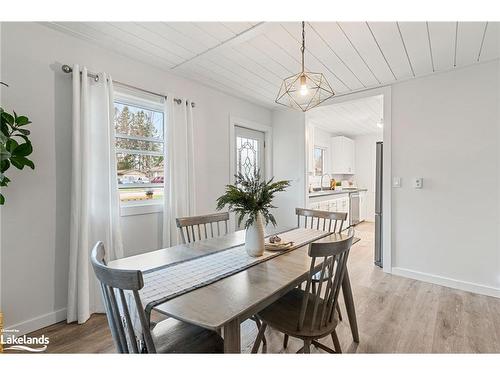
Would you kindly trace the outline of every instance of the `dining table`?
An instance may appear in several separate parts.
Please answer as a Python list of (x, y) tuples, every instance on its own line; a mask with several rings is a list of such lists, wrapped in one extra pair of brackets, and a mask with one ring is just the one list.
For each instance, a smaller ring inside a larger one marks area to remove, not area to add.
[[(309, 233), (309, 239), (303, 240), (299, 245), (285, 251), (267, 255), (238, 271), (185, 290), (153, 306), (153, 310), (169, 317), (221, 333), (224, 338), (224, 353), (241, 353), (241, 341), (240, 324), (304, 282), (310, 272), (311, 258), (307, 255), (310, 242), (330, 242), (345, 238), (346, 232), (338, 234), (319, 231)], [(239, 230), (222, 236), (174, 246), (114, 260), (109, 262), (108, 266), (119, 269), (139, 270), (144, 274), (182, 264), (187, 266), (191, 262), (199, 261), (202, 257), (220, 255), (224, 250), (244, 248), (245, 230)], [(342, 291), (348, 318), (354, 342), (359, 342), (359, 337), (353, 295), (347, 268), (342, 284)], [(294, 233), (302, 229), (296, 228), (279, 231), (280, 236), (286, 237), (288, 233)], [(354, 236), (353, 245), (361, 239)], [(145, 288), (148, 281), (145, 277)], [(321, 268), (321, 262), (316, 265)]]

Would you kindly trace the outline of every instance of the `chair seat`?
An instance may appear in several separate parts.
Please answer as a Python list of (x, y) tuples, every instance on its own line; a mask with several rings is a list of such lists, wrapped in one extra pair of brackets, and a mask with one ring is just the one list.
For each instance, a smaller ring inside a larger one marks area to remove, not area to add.
[[(267, 307), (258, 314), (258, 317), (268, 324), (271, 327), (291, 336), (302, 338), (320, 338), (329, 335), (335, 328), (340, 320), (337, 312), (334, 308), (334, 315), (328, 324), (319, 327), (319, 321), (314, 322), (314, 327), (311, 328), (314, 304), (312, 303), (314, 296), (309, 293), (310, 297), (307, 311), (305, 315), (304, 325), (302, 329), (298, 331), (298, 323), (302, 305), (303, 298), (306, 292), (297, 288), (291, 291), (277, 301)], [(321, 311), (323, 305), (325, 302), (322, 298), (318, 306), (318, 311)]]
[(223, 353), (224, 349), (223, 340), (216, 332), (170, 318), (168, 318), (156, 324), (151, 333), (156, 349), (157, 353)]

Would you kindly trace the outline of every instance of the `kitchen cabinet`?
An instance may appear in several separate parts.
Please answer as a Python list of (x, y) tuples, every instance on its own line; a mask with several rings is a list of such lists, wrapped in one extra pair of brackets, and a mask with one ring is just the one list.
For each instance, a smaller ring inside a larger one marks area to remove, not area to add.
[(331, 200), (329, 203), (329, 207), (328, 211), (335, 212), (339, 211), (338, 210), (338, 204), (336, 200)]
[(336, 136), (331, 138), (331, 164), (332, 174), (355, 174), (355, 142), (351, 139), (344, 136)]
[(336, 195), (321, 197), (310, 198), (309, 208), (315, 210), (319, 210), (333, 212), (344, 212), (348, 214), (346, 221), (344, 224), (344, 228), (347, 228), (349, 221), (349, 205), (350, 203), (348, 194), (340, 194)]

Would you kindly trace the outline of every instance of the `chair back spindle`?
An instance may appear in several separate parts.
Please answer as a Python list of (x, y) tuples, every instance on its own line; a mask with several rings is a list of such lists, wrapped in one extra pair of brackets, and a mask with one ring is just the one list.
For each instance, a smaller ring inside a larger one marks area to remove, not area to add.
[(222, 213), (218, 213), (206, 215), (177, 218), (176, 220), (176, 224), (180, 231), (183, 244), (190, 243), (204, 239), (206, 239), (228, 234), (228, 229), (229, 213), (224, 212)]
[(316, 210), (300, 208), (296, 208), (297, 222), (297, 226), (301, 228), (301, 220), (304, 228), (308, 228), (331, 232), (332, 233), (340, 233), (344, 229), (346, 229), (344, 223), (347, 218), (347, 213), (341, 212), (335, 212)]

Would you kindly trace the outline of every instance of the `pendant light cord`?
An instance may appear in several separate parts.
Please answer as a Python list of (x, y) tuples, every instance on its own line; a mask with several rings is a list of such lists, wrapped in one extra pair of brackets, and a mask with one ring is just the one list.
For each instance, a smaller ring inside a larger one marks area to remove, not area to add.
[[(323, 73), (305, 72), (305, 21), (301, 21), (302, 33), (301, 56), (302, 71), (283, 80), (275, 102), (282, 105), (296, 109), (300, 109), (304, 112), (319, 105), (329, 98), (333, 97), (335, 93)], [(296, 42), (301, 42), (288, 32)], [(312, 24), (308, 25), (312, 28)]]
[(305, 70), (304, 63), (305, 43), (305, 21), (302, 21), (302, 45), (301, 49), (302, 55), (302, 72), (306, 71)]

